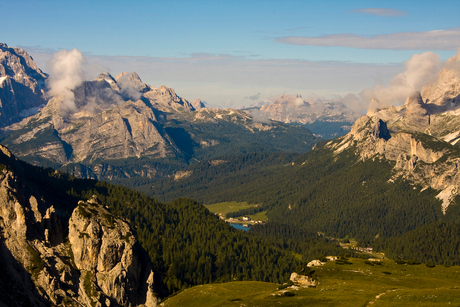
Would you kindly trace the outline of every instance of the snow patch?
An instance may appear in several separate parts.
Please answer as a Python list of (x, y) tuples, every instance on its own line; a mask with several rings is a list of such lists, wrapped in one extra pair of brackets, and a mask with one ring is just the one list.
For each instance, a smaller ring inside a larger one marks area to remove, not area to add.
[(0, 85), (2, 85), (4, 81), (5, 80), (9, 77), (7, 76), (4, 76), (0, 77)]

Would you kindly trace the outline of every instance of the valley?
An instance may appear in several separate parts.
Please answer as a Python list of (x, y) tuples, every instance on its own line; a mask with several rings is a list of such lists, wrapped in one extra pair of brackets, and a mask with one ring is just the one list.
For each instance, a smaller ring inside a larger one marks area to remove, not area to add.
[[(24, 50), (1, 44), (0, 95), (0, 259), (6, 264), (0, 275), (0, 303), (17, 300), (20, 304), (38, 306), (275, 306), (386, 306), (409, 305), (429, 306), (458, 304), (458, 271), (460, 263), (460, 127), (459, 112), (460, 80), (454, 68), (460, 59), (456, 54), (438, 74), (436, 80), (411, 93), (401, 106), (388, 106), (375, 100), (366, 115), (355, 113), (339, 102), (310, 101), (298, 95), (280, 95), (263, 105), (244, 109), (207, 108), (199, 99), (190, 102), (166, 86), (155, 87), (143, 82), (136, 72), (122, 73), (115, 77), (106, 72), (56, 92), (51, 79), (39, 69)], [(311, 287), (292, 286), (289, 280), (294, 272)], [(252, 224), (247, 231), (236, 230), (226, 222)], [(345, 247), (342, 243), (349, 240), (374, 254)], [(314, 260), (327, 262), (311, 268), (307, 264)], [(384, 259), (380, 261), (369, 260), (377, 253)]]

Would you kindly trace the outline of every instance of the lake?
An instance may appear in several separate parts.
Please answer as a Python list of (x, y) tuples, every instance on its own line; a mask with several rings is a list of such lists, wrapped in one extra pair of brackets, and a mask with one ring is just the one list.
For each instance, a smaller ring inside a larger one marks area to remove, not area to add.
[[(229, 223), (231, 226), (237, 229), (247, 231), (249, 230), (249, 227), (244, 227), (243, 224), (235, 223)], [(247, 225), (249, 224), (244, 224)]]

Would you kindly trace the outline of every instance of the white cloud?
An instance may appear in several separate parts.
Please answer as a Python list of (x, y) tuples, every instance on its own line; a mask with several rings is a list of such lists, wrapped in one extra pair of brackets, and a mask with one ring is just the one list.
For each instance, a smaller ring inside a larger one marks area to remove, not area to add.
[(74, 49), (72, 50), (62, 50), (54, 54), (54, 55), (48, 64), (50, 71), (50, 77), (48, 80), (49, 95), (53, 96), (58, 95), (63, 96), (63, 102), (62, 106), (65, 111), (76, 111), (75, 98), (75, 94), (71, 91), (84, 82), (84, 72), (83, 67), (84, 59), (80, 51)]
[(348, 33), (341, 34), (325, 35), (317, 37), (306, 37), (294, 36), (275, 38), (276, 42), (287, 44), (311, 46), (344, 47), (362, 49), (375, 49), (398, 50), (457, 50), (460, 45), (460, 28), (452, 28), (447, 30), (438, 30), (423, 32), (405, 32), (386, 34), (363, 36)]
[(416, 92), (421, 90), (424, 85), (434, 80), (441, 67), (440, 56), (432, 52), (426, 52), (421, 54), (414, 54), (405, 64), (405, 71), (396, 75), (391, 81), (390, 86), (377, 85), (372, 90), (368, 89), (362, 91), (360, 95), (364, 100), (368, 102), (375, 98), (383, 106), (396, 105), (404, 103), (405, 99)]
[(352, 12), (357, 13), (366, 14), (384, 17), (394, 17), (407, 15), (408, 14), (404, 11), (394, 9), (380, 8), (366, 8), (364, 9), (358, 9), (352, 10)]

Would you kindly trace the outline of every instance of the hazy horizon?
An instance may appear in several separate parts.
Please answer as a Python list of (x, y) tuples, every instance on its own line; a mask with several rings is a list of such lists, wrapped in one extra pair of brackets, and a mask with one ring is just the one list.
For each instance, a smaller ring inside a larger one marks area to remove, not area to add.
[[(39, 3), (19, 0), (13, 3), (0, 3), (0, 8), (4, 13), (1, 41), (8, 45), (23, 48), (34, 57), (39, 67), (46, 72), (53, 73), (48, 64), (57, 51), (77, 49), (82, 54), (85, 76), (90, 79), (105, 71), (115, 76), (124, 71), (136, 71), (143, 81), (155, 87), (165, 85), (174, 89), (176, 93), (190, 101), (199, 98), (211, 105), (223, 107), (242, 107), (281, 94), (301, 95), (305, 98), (314, 95), (336, 101), (342, 101), (356, 110), (365, 108), (370, 93), (391, 98), (395, 102), (409, 90), (417, 90), (439, 70), (443, 62), (455, 54), (460, 46), (460, 28), (456, 16), (460, 3), (453, 1), (440, 1), (435, 4), (411, 1), (327, 1), (323, 2), (297, 1), (256, 1), (252, 2), (188, 1), (153, 2), (141, 1), (130, 3), (115, 0), (109, 3), (46, 1)], [(410, 63), (425, 67), (423, 72), (411, 70)], [(406, 88), (394, 87), (395, 80), (406, 82)], [(349, 94), (355, 95), (357, 100), (341, 99)]]

